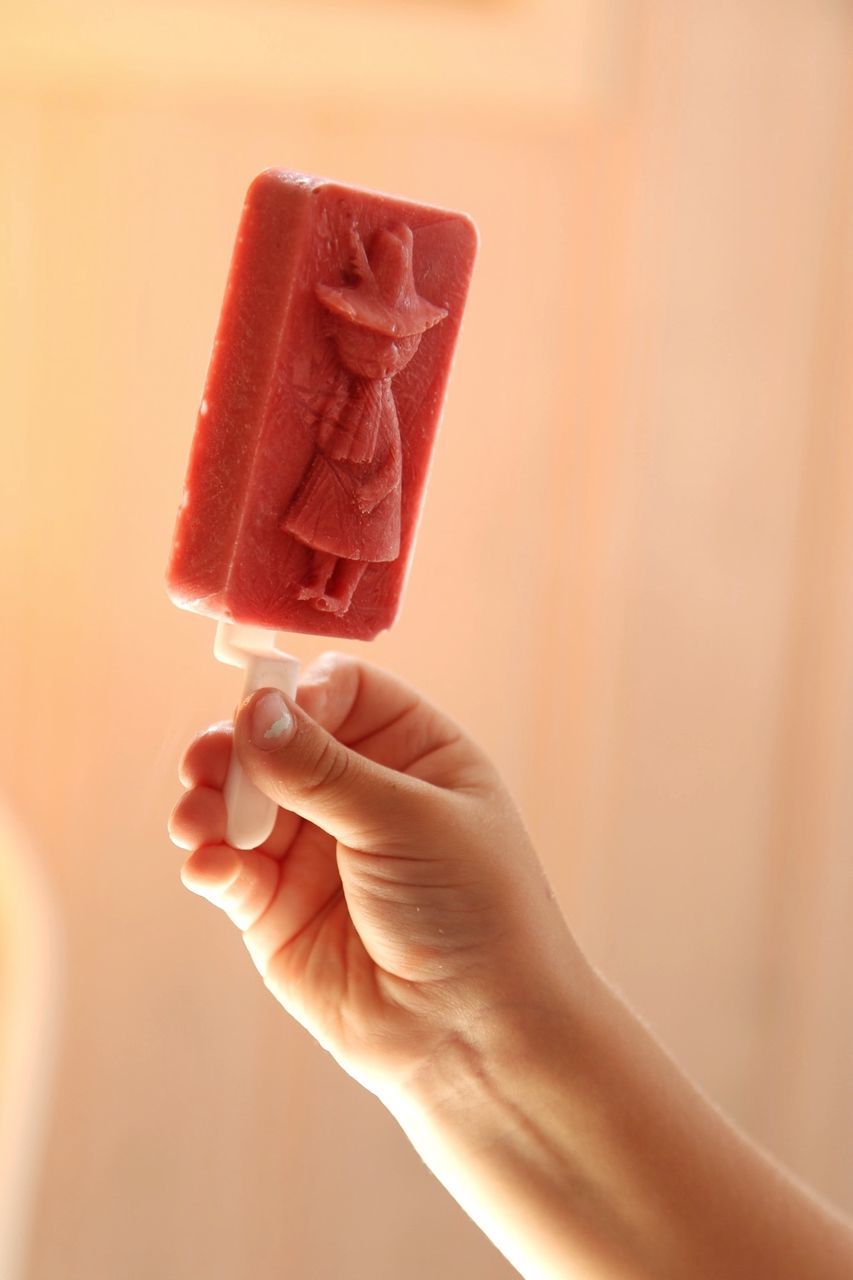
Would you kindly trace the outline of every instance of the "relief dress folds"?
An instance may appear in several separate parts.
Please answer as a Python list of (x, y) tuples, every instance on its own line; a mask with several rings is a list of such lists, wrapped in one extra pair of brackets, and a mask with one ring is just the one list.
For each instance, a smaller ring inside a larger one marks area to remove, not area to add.
[(300, 541), (312, 553), (297, 596), (322, 611), (345, 613), (369, 564), (395, 561), (401, 548), (402, 447), (392, 380), (414, 357), (424, 331), (441, 321), (448, 313), (416, 294), (412, 263), (413, 234), (408, 226), (397, 224), (374, 234), (369, 259), (359, 235), (354, 230), (348, 276), (356, 283), (339, 287), (318, 285), (315, 295), (329, 314), (335, 355), (328, 383), (317, 403), (315, 451), (282, 521), (282, 529)]

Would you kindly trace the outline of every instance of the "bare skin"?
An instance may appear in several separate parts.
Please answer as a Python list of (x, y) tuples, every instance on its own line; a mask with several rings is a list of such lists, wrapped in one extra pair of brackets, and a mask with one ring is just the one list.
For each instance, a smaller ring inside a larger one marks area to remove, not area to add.
[[(853, 1273), (853, 1236), (848, 1226), (736, 1132), (694, 1088), (583, 957), (566, 926), (517, 810), (490, 762), (457, 726), (397, 679), (352, 659), (329, 654), (306, 673), (294, 704), (270, 706), (263, 691), (244, 703), (233, 726), (218, 726), (193, 740), (180, 766), (185, 793), (171, 815), (172, 840), (190, 851), (181, 873), (185, 886), (223, 908), (239, 929), (268, 989), (341, 1064), (389, 1107), (433, 1171), (518, 1270), (531, 1280), (581, 1277), (641, 1280), (842, 1280)], [(258, 786), (281, 805), (274, 832), (258, 850), (236, 851), (224, 843), (226, 816), (222, 790), (232, 748)]]

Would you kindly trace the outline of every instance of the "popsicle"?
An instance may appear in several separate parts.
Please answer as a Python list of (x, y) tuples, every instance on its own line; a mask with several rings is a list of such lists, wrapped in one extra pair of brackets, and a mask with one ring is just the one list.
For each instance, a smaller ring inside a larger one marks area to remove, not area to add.
[[(273, 633), (286, 630), (368, 640), (392, 624), (399, 610), (427, 481), (430, 460), (474, 261), (478, 236), (469, 217), (434, 207), (287, 171), (267, 170), (254, 180), (246, 197), (192, 447), (167, 573), (168, 592), (177, 605), (220, 620), (214, 652), (221, 659), (247, 668), (247, 690), (269, 682), (293, 693), (297, 664), (278, 648)], [(231, 843), (259, 843), (258, 834), (275, 812), (249, 789), (235, 762), (226, 792)]]

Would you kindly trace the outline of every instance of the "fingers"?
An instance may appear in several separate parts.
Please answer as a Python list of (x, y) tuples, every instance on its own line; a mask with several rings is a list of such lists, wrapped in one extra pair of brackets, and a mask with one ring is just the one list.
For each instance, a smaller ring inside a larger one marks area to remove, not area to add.
[(271, 957), (303, 930), (333, 898), (340, 895), (341, 887), (333, 842), (321, 831), (308, 826), (300, 838), (298, 850), (281, 864), (280, 875), (267, 896), (265, 909), (254, 917), (251, 926), (244, 924), (244, 942), (259, 971), (265, 975)]
[(179, 765), (179, 778), (185, 788), (201, 786), (223, 789), (229, 765), (233, 731), (233, 723), (228, 721), (210, 726), (195, 738), (186, 749)]
[(258, 706), (261, 694), (253, 696), (241, 710), (235, 732), (228, 723), (214, 726), (190, 744), (181, 765), (181, 779), (191, 790), (173, 812), (171, 829), (174, 841), (188, 849), (225, 840), (225, 804), (214, 795), (224, 784), (235, 743), (250, 778), (282, 808), (273, 834), (262, 848), (280, 857), (295, 836), (301, 818), (307, 818), (347, 844), (379, 847), (403, 830), (412, 831), (413, 810), (425, 801), (425, 784), (452, 791), (470, 789), (488, 769), (484, 759), (453, 722), (420, 697), (411, 687), (388, 673), (347, 656), (333, 653), (325, 655), (307, 669), (287, 716), (292, 732), (274, 734), (274, 721), (265, 722), (259, 741), (249, 728), (250, 709)]
[[(248, 775), (256, 785), (281, 806), (318, 825), (339, 840), (353, 847), (381, 848), (404, 832), (409, 834), (424, 803), (423, 784), (383, 766), (348, 747), (307, 715), (301, 707), (269, 688), (252, 695), (238, 711), (233, 742)], [(353, 715), (343, 707), (344, 716)]]
[(224, 842), (227, 818), (225, 802), (221, 790), (199, 785), (184, 793), (173, 810), (169, 822), (169, 835), (175, 844), (185, 849), (194, 849), (203, 844)]
[[(421, 707), (426, 711), (432, 711), (408, 685), (385, 672), (338, 653), (326, 653), (310, 664), (302, 674), (295, 699), (310, 717), (348, 745), (358, 743), (361, 738), (376, 738), (408, 711)], [(227, 774), (232, 746), (233, 722), (225, 721), (209, 727), (194, 739), (185, 752), (179, 767), (180, 780), (186, 788), (200, 786), (223, 788)]]
[(347, 655), (332, 652), (323, 655), (308, 667), (301, 678), (297, 701), (311, 717), (346, 745), (360, 747), (363, 740), (375, 737), (395, 722), (419, 709), (424, 716), (444, 723), (446, 729), (453, 723), (424, 701), (417, 691), (392, 674)]
[[(187, 748), (179, 766), (180, 781), (189, 789), (180, 799), (173, 810), (168, 826), (170, 837), (179, 847), (190, 849), (224, 841), (227, 818), (224, 801), (220, 793), (225, 784), (232, 749), (233, 725), (230, 721), (209, 728), (195, 738)], [(273, 830), (261, 847), (263, 851), (280, 858), (290, 846), (301, 822), (299, 816), (279, 810)]]
[[(316, 721), (346, 745), (355, 747), (361, 754), (400, 772), (410, 771), (442, 786), (445, 782), (416, 767), (420, 760), (461, 737), (458, 727), (404, 682), (386, 672), (342, 654), (328, 652), (305, 669), (296, 696), (297, 703)], [(208, 728), (189, 745), (178, 770), (184, 786), (223, 787), (229, 764), (233, 727), (228, 721)], [(470, 742), (463, 743), (470, 758), (480, 755)]]
[(243, 934), (243, 940), (259, 971), (265, 975), (271, 959), (342, 894), (333, 841), (315, 828), (308, 828), (296, 843), (292, 854), (284, 860), (275, 858), (261, 850), (236, 850), (222, 842), (201, 847), (192, 852), (182, 867), (181, 878), (186, 888), (205, 898), (224, 911)]
[(488, 761), (452, 720), (429, 703), (402, 680), (382, 670), (343, 654), (327, 653), (305, 670), (296, 698), (298, 705), (343, 743), (377, 763), (441, 787), (463, 790), (492, 772)]
[(223, 842), (196, 849), (186, 861), (181, 872), (181, 880), (187, 888), (221, 908), (241, 931), (250, 930), (257, 921), (263, 918), (270, 904), (274, 900), (280, 875), (280, 863), (272, 857), (257, 850), (235, 850)]

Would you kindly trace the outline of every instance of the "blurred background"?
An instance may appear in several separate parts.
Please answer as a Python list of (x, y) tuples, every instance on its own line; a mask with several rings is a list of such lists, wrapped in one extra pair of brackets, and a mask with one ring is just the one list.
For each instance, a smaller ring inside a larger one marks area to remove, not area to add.
[[(277, 1008), (226, 919), (182, 890), (164, 822), (178, 794), (176, 763), (187, 738), (234, 706), (238, 676), (211, 659), (213, 625), (169, 605), (161, 580), (244, 189), (262, 167), (290, 167), (465, 210), (479, 223), (482, 245), (403, 617), (367, 654), (415, 682), (474, 731), (510, 779), (577, 937), (689, 1072), (746, 1130), (835, 1202), (853, 1210), (853, 585), (853, 75), (853, 10), (847, 0), (311, 0), (8, 0), (0, 18), (0, 597), (3, 694), (0, 854), (0, 1272), (11, 1280), (275, 1280), (507, 1278), (512, 1272), (421, 1165), (390, 1118)], [(294, 651), (308, 659), (322, 643), (297, 637)]]

